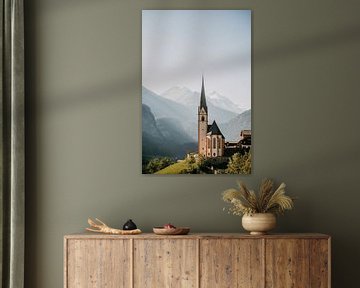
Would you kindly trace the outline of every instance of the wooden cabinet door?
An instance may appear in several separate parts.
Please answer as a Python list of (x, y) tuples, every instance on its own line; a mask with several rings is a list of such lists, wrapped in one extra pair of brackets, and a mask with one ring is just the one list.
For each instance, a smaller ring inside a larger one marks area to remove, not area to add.
[(202, 239), (200, 242), (200, 287), (205, 288), (211, 287), (212, 288), (257, 288), (264, 287), (264, 278), (263, 243), (261, 239)]
[(103, 239), (99, 240), (91, 239), (68, 239), (65, 253), (67, 253), (66, 258), (67, 259), (65, 275), (65, 288), (127, 288), (131, 287), (131, 249), (130, 240), (107, 240)]
[(193, 288), (197, 287), (198, 272), (197, 265), (197, 246), (198, 240), (194, 239), (144, 239), (134, 240), (134, 288)]
[(266, 288), (286, 288), (290, 287), (295, 288), (300, 288), (309, 287), (309, 273), (310, 269), (309, 254), (309, 240), (305, 239), (266, 239), (266, 284)]
[(280, 288), (295, 287), (302, 288), (306, 287), (313, 288), (324, 288), (329, 287), (329, 250), (329, 243), (327, 239), (266, 239), (266, 288)]
[(301, 288), (307, 287), (312, 288), (324, 288), (329, 287), (329, 247), (329, 240), (325, 239), (266, 239), (266, 288), (296, 287)]

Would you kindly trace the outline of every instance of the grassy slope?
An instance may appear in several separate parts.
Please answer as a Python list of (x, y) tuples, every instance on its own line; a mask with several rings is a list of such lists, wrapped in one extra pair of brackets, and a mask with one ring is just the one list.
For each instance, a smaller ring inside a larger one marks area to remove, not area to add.
[(156, 174), (178, 174), (187, 167), (184, 161), (183, 162), (179, 162), (169, 166), (155, 173)]

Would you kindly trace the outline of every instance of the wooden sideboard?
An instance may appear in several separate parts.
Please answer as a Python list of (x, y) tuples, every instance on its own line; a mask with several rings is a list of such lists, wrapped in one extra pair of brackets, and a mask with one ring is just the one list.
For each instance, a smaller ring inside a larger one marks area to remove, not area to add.
[(90, 234), (67, 235), (64, 239), (64, 288), (170, 288), (174, 287), (189, 288), (266, 288), (327, 288), (331, 287), (330, 237), (322, 234), (274, 234), (262, 236), (252, 236), (245, 234), (203, 234), (180, 236), (160, 236), (153, 234), (144, 234), (133, 236), (121, 236)]

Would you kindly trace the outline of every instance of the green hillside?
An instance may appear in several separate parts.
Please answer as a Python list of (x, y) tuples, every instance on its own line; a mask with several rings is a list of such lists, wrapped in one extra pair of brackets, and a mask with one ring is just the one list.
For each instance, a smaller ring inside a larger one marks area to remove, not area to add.
[(167, 167), (155, 173), (156, 174), (182, 174), (182, 171), (186, 170), (187, 166), (186, 162), (184, 161), (180, 162), (178, 162)]

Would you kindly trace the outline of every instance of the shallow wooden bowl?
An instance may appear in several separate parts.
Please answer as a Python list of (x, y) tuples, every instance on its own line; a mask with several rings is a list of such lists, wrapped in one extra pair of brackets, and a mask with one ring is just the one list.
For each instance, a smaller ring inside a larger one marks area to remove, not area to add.
[(158, 227), (154, 227), (153, 230), (154, 233), (158, 235), (185, 235), (189, 233), (190, 229), (189, 227), (185, 227), (169, 228)]

